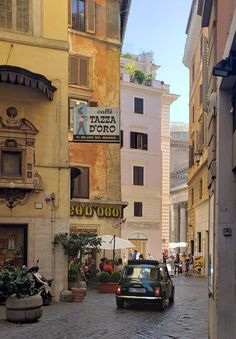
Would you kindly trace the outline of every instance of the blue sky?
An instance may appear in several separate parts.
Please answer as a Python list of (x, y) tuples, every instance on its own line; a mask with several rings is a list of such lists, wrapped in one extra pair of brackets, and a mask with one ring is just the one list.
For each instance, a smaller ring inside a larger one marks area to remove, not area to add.
[(185, 32), (188, 18), (191, 6), (192, 0), (132, 0), (125, 37), (123, 48), (123, 52), (128, 52), (137, 54), (153, 50), (155, 63), (161, 67), (157, 72), (157, 79), (165, 82), (170, 85), (170, 91), (181, 96), (171, 106), (170, 120), (188, 122), (188, 70), (182, 63), (186, 38)]

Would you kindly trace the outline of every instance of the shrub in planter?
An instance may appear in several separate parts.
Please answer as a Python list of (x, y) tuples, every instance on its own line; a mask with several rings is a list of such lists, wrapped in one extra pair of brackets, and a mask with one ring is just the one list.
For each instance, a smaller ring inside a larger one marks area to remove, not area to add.
[(110, 278), (110, 281), (114, 283), (118, 283), (121, 277), (121, 273), (118, 271), (114, 272), (113, 272)]
[(19, 299), (22, 298), (34, 295), (38, 293), (38, 289), (35, 288), (35, 280), (33, 274), (34, 273), (29, 272), (27, 268), (26, 267), (16, 268), (12, 268), (14, 267), (7, 269), (6, 268), (0, 269), (0, 286), (1, 296), (5, 296), (6, 298), (10, 296), (13, 296)]
[(111, 281), (111, 277), (109, 273), (107, 272), (102, 272), (99, 276), (99, 282), (102, 283), (109, 283)]
[(7, 320), (14, 322), (23, 322), (34, 321), (42, 316), (42, 300), (41, 296), (37, 294), (39, 290), (35, 288), (35, 281), (33, 273), (29, 272), (27, 268), (12, 268), (14, 267), (6, 269), (0, 269), (0, 285), (1, 297), (6, 297), (6, 314)]
[(134, 76), (138, 83), (141, 84), (142, 84), (145, 78), (145, 73), (143, 71), (139, 70), (135, 70), (134, 72)]

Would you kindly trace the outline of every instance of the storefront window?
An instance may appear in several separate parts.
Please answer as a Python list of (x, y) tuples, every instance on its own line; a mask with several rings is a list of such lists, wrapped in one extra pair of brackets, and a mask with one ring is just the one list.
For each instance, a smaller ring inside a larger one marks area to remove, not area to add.
[(21, 266), (27, 264), (26, 252), (27, 246), (26, 247), (27, 241), (27, 230), (26, 225), (0, 225), (0, 267), (7, 266)]

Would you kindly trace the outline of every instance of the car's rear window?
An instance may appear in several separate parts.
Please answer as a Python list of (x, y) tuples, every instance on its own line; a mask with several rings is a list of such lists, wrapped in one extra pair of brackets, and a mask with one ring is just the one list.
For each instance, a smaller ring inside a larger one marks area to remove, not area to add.
[(126, 278), (134, 278), (141, 279), (156, 280), (158, 277), (158, 272), (157, 268), (149, 267), (126, 267), (124, 271), (124, 273), (123, 277)]

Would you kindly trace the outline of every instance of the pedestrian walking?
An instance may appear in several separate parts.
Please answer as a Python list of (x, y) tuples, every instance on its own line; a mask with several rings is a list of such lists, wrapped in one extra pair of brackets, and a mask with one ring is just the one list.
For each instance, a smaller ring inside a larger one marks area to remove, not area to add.
[(178, 254), (177, 252), (176, 257), (174, 260), (174, 275), (179, 275), (179, 271), (180, 259), (179, 252)]

